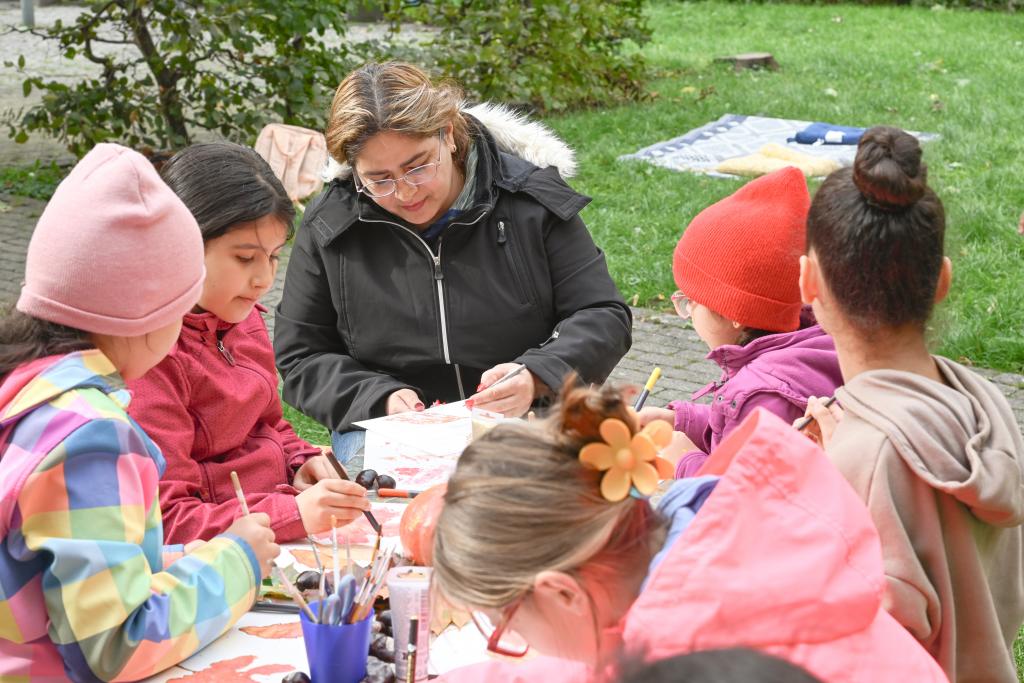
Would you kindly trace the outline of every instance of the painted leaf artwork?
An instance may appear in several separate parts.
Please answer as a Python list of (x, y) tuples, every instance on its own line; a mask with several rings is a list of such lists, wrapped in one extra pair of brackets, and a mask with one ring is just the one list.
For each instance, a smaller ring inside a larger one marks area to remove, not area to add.
[(259, 679), (253, 677), (258, 675), (266, 676), (294, 671), (292, 667), (279, 664), (268, 664), (252, 666), (257, 658), (253, 655), (246, 655), (216, 662), (207, 668), (178, 677), (168, 679), (167, 683), (179, 682), (186, 683), (259, 683)]
[(237, 624), (218, 639), (175, 667), (147, 680), (147, 683), (170, 683), (171, 681), (193, 683), (215, 682), (220, 683), (263, 683), (280, 681), (283, 674), (298, 670), (308, 672), (308, 663), (297, 615), (248, 612), (241, 617)]
[(294, 622), (273, 624), (260, 626), (250, 626), (239, 628), (240, 631), (248, 635), (266, 639), (279, 639), (302, 638), (301, 624), (297, 621)]

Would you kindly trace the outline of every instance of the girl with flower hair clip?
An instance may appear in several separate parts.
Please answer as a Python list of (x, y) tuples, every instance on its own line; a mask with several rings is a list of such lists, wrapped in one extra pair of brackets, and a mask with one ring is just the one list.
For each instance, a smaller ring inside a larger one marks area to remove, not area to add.
[[(447, 602), (470, 612), (490, 651), (507, 657), (448, 672), (443, 681), (615, 681), (621, 656), (651, 661), (696, 650), (748, 646), (800, 665), (823, 680), (854, 682), (885, 680), (945, 681), (935, 661), (881, 607), (884, 582), (877, 534), (864, 507), (819, 448), (772, 414), (760, 409), (728, 436), (707, 464), (707, 475), (673, 481), (655, 509), (648, 497), (673, 468), (657, 454), (672, 434), (668, 423), (654, 422), (640, 431), (637, 418), (614, 387), (595, 390), (568, 385), (547, 420), (501, 424), (466, 448), (449, 483), (433, 541), (434, 588)], [(541, 656), (522, 658), (532, 648)]]

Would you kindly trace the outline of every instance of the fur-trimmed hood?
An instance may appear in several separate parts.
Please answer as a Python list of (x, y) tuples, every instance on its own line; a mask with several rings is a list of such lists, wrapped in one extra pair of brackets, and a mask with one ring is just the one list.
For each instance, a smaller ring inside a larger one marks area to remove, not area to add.
[[(481, 103), (473, 106), (462, 106), (461, 111), (477, 119), (491, 134), (500, 150), (516, 156), (541, 168), (555, 166), (563, 179), (575, 176), (576, 164), (574, 150), (542, 123), (534, 121), (504, 105), (489, 103)], [(322, 178), (328, 182), (336, 178), (349, 178), (352, 170), (348, 164), (329, 157)]]

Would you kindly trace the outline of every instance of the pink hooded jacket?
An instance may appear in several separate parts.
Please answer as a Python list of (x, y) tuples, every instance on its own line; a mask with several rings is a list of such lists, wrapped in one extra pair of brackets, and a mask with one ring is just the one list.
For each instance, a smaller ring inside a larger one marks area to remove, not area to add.
[[(948, 681), (940, 668), (912, 636), (881, 608), (885, 584), (879, 537), (862, 502), (819, 448), (767, 411), (757, 410), (725, 439), (706, 464), (703, 474), (722, 474), (712, 494), (647, 581), (645, 588), (621, 621), (624, 651), (651, 661), (699, 650), (746, 646), (789, 660), (829, 683), (875, 683), (881, 681), (925, 683)], [(447, 673), (445, 681), (576, 681), (599, 680), (575, 662), (540, 657), (517, 663), (492, 661)]]
[(283, 417), (272, 348), (262, 315), (263, 307), (258, 305), (245, 320), (232, 326), (210, 313), (186, 314), (178, 342), (166, 358), (142, 378), (128, 383), (134, 397), (128, 410), (162, 451), (168, 466), (160, 482), (160, 500), (167, 543), (185, 543), (197, 538), (209, 539), (225, 531), (240, 513), (229, 472), (237, 471), (250, 511), (268, 513), (278, 543), (298, 539), (307, 535), (295, 500), (297, 492), (291, 485), (296, 471), (320, 450), (301, 439)]

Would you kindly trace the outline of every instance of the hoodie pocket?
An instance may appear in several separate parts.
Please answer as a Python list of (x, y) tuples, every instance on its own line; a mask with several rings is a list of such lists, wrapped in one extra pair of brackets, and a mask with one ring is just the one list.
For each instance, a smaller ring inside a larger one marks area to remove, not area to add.
[(519, 303), (528, 304), (532, 303), (529, 287), (525, 281), (516, 249), (510, 237), (509, 225), (503, 220), (499, 220), (497, 224), (497, 245), (503, 253), (510, 272), (510, 277), (516, 292)]

